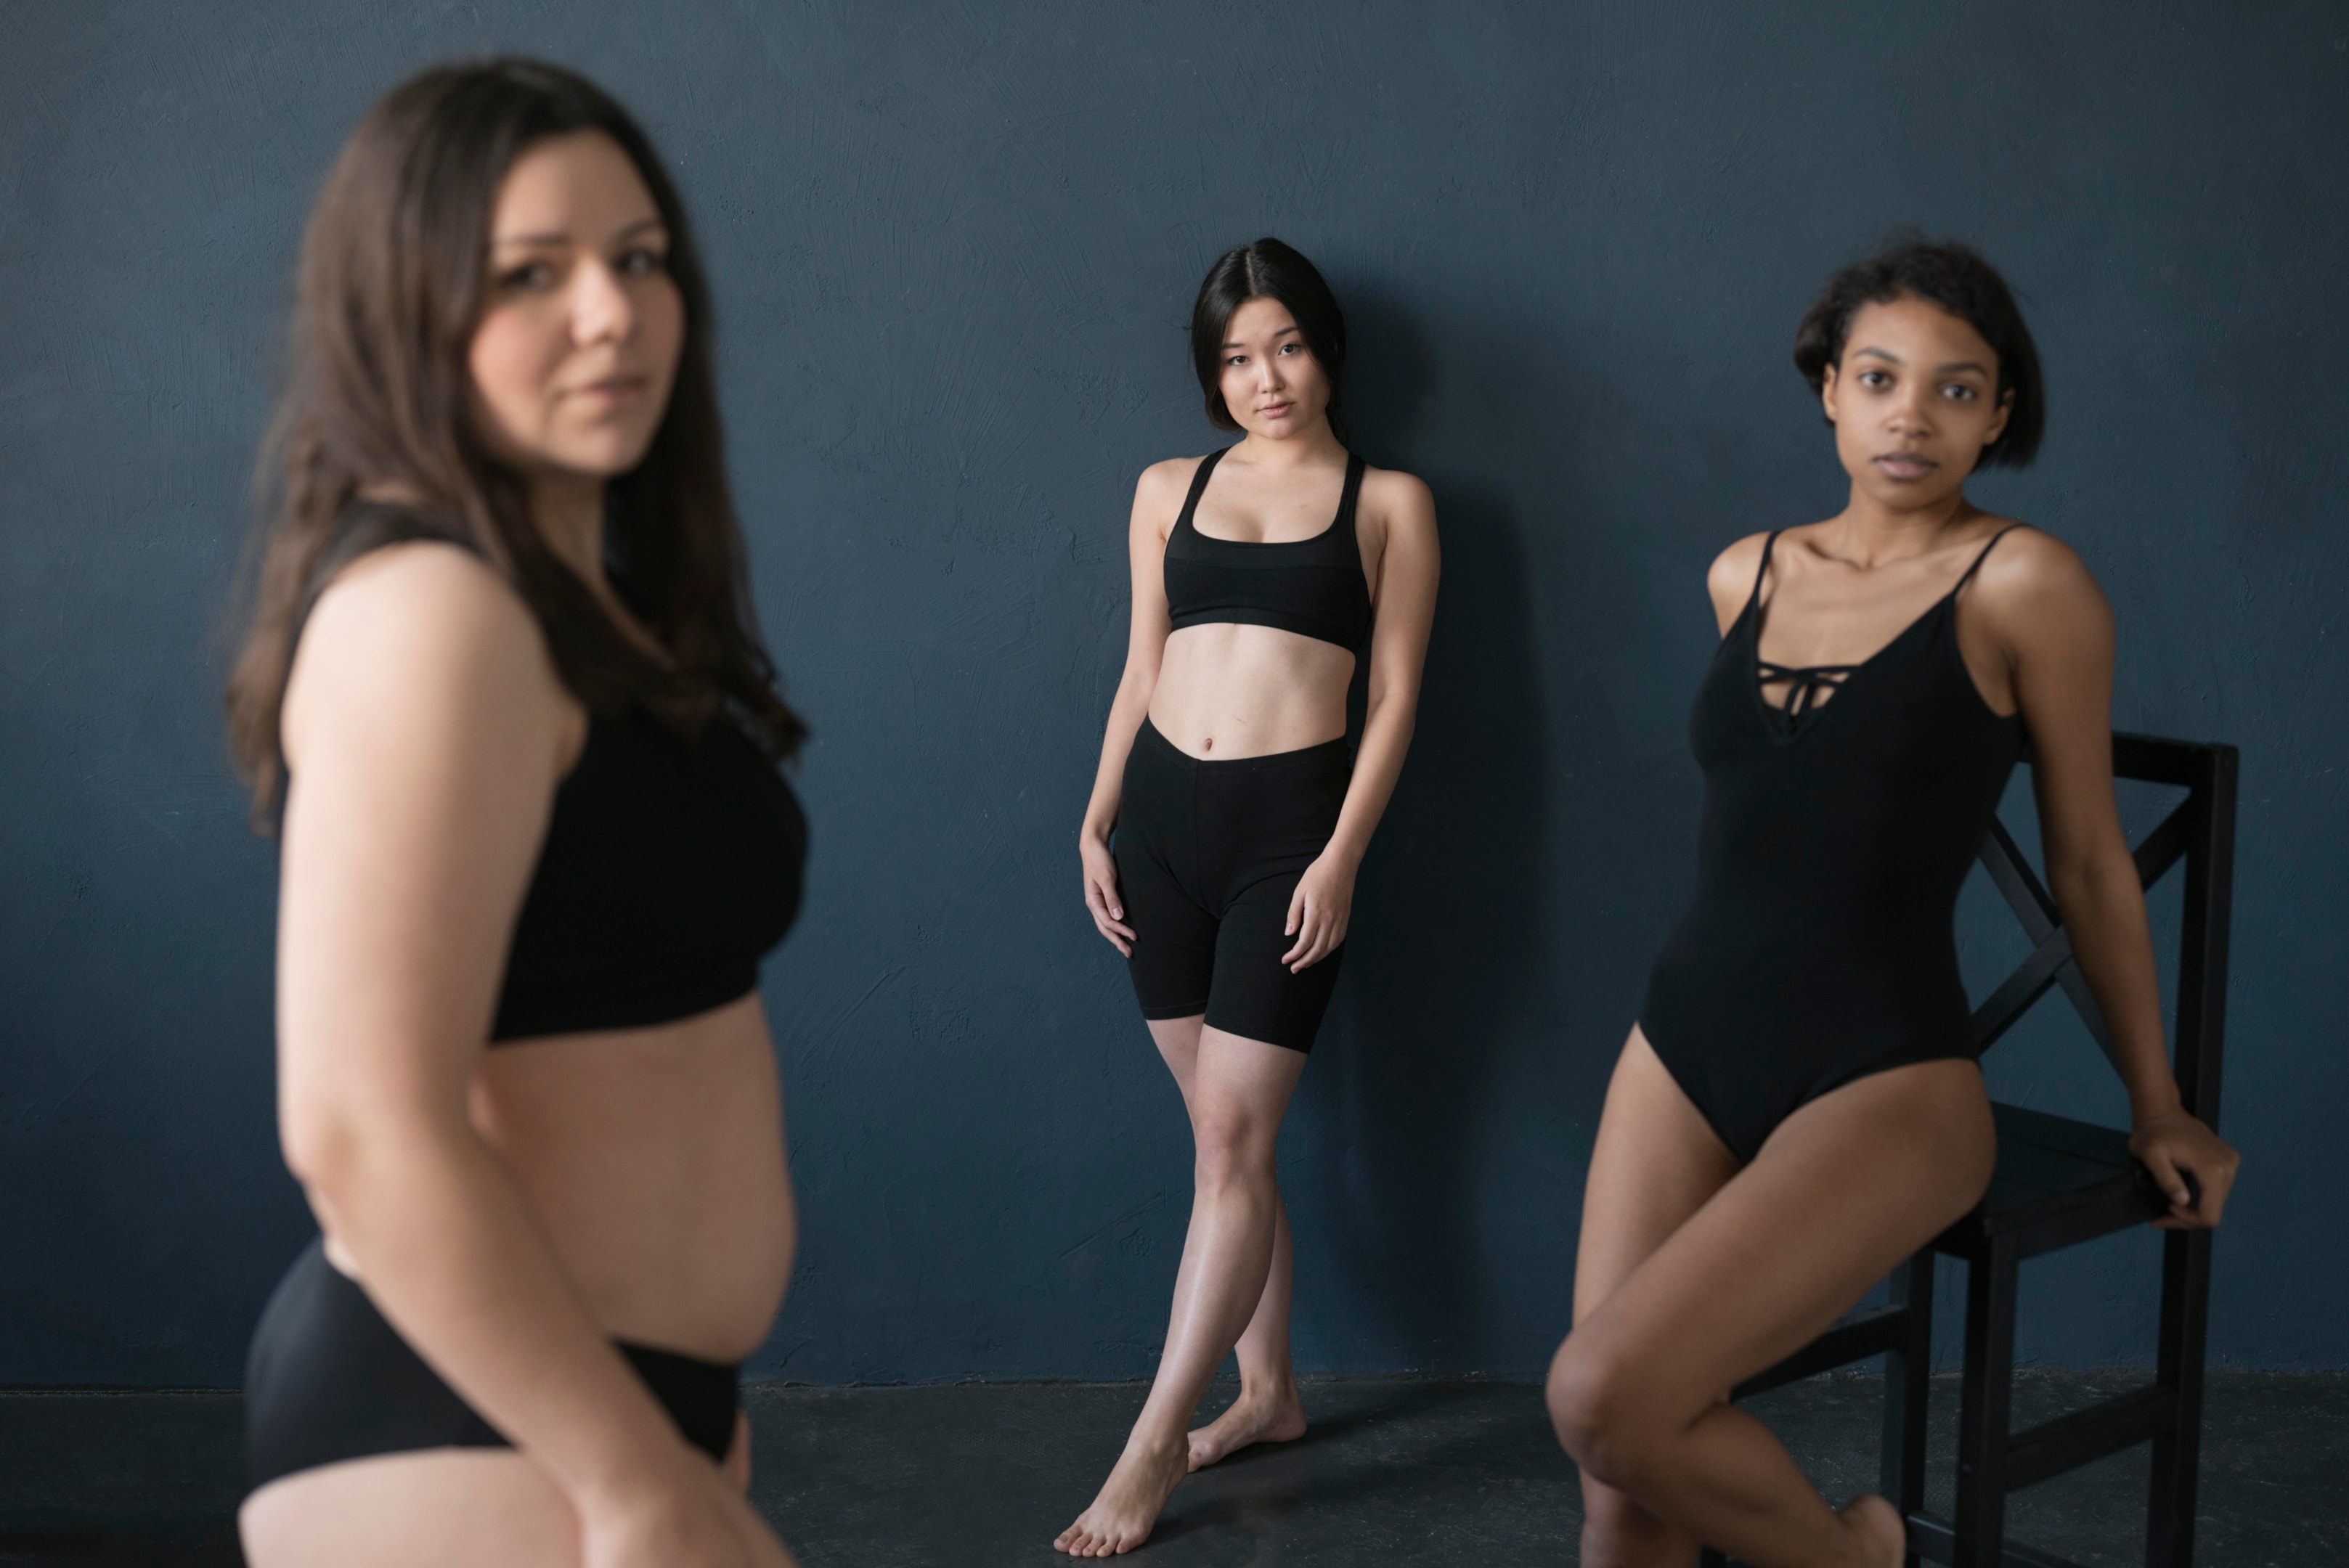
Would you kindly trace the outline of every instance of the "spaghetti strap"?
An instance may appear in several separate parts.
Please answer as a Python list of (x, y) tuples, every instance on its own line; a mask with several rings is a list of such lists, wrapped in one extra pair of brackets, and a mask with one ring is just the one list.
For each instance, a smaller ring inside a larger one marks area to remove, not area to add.
[(2015, 522), (2002, 530), (1987, 542), (1951, 591), (1950, 597), (1954, 598), (1979, 570), (1992, 549), (2009, 533), (2027, 525)]
[(1783, 531), (1774, 530), (1767, 535), (1746, 608), (1750, 611), (1758, 608), (1758, 599), (1771, 560), (1775, 541)]
[(1195, 531), (1194, 514), (1211, 474), (1219, 461), (1231, 449), (1226, 448), (1208, 454), (1198, 464), (1175, 525), (1175, 532), (1190, 528)]

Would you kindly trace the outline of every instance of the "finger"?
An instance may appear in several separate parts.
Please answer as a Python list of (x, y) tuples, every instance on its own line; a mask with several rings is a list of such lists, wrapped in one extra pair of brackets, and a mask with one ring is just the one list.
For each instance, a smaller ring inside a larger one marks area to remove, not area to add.
[(1306, 933), (1301, 934), (1294, 959), (1289, 965), (1292, 974), (1300, 973), (1320, 958), (1327, 951), (1326, 936), (1327, 922), (1316, 919)]
[(1132, 956), (1129, 943), (1133, 935), (1131, 932), (1124, 932), (1125, 940), (1121, 940), (1120, 930), (1096, 914), (1095, 921), (1098, 933), (1124, 956)]
[(1122, 920), (1123, 913), (1116, 886), (1112, 882), (1108, 882), (1088, 876), (1085, 880), (1085, 893), (1088, 905), (1105, 914), (1112, 920)]
[(2142, 1161), (2159, 1191), (2168, 1199), (2175, 1209), (2190, 1212), (2192, 1205), (2191, 1195), (2187, 1184), (2167, 1149), (2156, 1141), (2145, 1150)]

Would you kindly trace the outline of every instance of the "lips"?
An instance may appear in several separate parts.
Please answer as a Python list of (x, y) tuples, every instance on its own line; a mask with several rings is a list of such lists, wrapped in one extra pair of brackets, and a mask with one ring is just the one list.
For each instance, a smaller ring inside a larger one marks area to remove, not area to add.
[(1919, 453), (1894, 453), (1881, 455), (1872, 459), (1875, 465), (1892, 477), (1901, 479), (1921, 478), (1939, 466), (1935, 461)]

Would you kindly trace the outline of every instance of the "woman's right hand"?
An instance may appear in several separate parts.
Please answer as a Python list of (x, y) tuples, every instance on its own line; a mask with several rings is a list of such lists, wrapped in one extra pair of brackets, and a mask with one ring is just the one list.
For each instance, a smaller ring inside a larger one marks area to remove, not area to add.
[(1116, 862), (1105, 840), (1088, 828), (1081, 831), (1080, 845), (1086, 905), (1099, 932), (1122, 955), (1130, 956), (1135, 932), (1123, 922), (1123, 911), (1119, 892)]
[(795, 1560), (746, 1499), (730, 1490), (720, 1471), (696, 1453), (687, 1456), (663, 1485), (648, 1487), (627, 1497), (582, 1503), (583, 1568), (797, 1568)]

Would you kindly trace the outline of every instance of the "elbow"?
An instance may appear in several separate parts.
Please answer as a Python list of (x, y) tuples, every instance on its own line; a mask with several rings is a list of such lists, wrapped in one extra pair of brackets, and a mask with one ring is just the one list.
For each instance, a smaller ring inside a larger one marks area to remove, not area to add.
[[(401, 1150), (429, 1140), (429, 1130), (408, 1128), (400, 1118), (345, 1092), (287, 1095), (280, 1111), (280, 1139), (286, 1167), (306, 1191), (329, 1210), (347, 1210), (354, 1198), (375, 1184), (374, 1176), (399, 1160)], [(424, 1132), (423, 1140), (410, 1135), (411, 1131)]]
[(280, 1141), (287, 1169), (304, 1189), (331, 1202), (350, 1188), (355, 1173), (365, 1167), (368, 1132), (363, 1119), (344, 1103), (320, 1097), (288, 1098), (280, 1113)]

